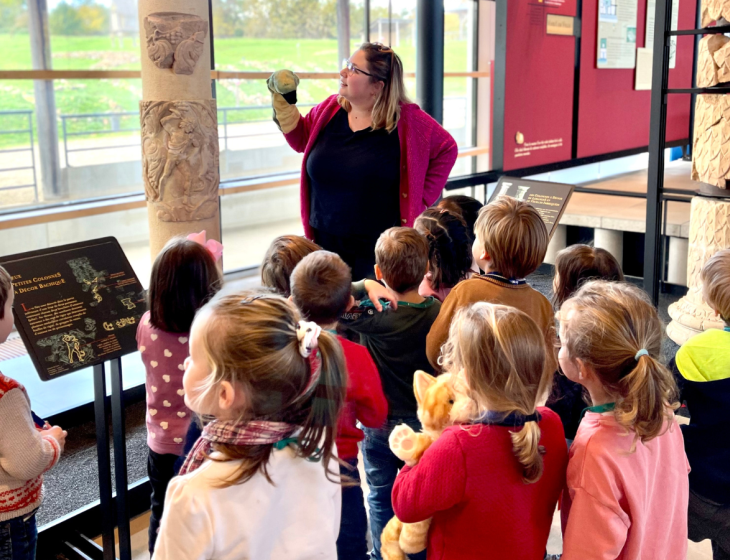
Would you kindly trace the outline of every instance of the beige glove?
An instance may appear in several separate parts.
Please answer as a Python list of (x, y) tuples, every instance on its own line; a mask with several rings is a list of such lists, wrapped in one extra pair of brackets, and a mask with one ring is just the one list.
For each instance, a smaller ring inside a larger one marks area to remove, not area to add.
[(289, 70), (279, 70), (271, 75), (267, 80), (267, 86), (272, 95), (272, 106), (274, 110), (273, 120), (285, 135), (295, 129), (301, 116), (296, 106), (296, 91), (299, 81), (298, 76)]

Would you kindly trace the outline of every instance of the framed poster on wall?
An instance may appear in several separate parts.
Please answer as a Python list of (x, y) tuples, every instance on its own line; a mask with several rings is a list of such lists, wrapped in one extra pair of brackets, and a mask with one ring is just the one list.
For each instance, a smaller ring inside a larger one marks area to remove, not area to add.
[(636, 46), (637, 8), (638, 0), (598, 0), (597, 50), (596, 55), (597, 68), (604, 69), (635, 68), (636, 60)]

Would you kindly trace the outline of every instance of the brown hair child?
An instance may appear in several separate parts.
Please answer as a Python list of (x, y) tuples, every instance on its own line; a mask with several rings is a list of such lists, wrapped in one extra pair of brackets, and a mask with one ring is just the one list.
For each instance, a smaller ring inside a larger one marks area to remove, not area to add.
[(341, 346), (334, 335), (320, 329), (316, 324), (303, 321), (294, 304), (277, 295), (232, 294), (214, 299), (197, 314), (190, 333), (190, 356), (186, 362), (183, 382), (186, 403), (196, 414), (213, 417), (168, 489), (155, 559), (211, 558), (226, 550), (230, 558), (252, 558), (265, 549), (269, 557), (302, 560), (314, 557), (335, 558), (341, 492), (334, 444), (337, 420), (345, 397), (347, 377)]
[(387, 421), (381, 429), (366, 428), (362, 449), (366, 469), (368, 473), (371, 534), (376, 557), (380, 555), (380, 536), (384, 527), (393, 515), (390, 496), (393, 482), (403, 463), (392, 454), (388, 446), (388, 435), (397, 424), (405, 423), (415, 430), (421, 429), (417, 415), (417, 404), (413, 389), (414, 371), (421, 369), (432, 371), (426, 356), (426, 336), (439, 312), (440, 302), (432, 297), (425, 298), (419, 295), (418, 289), (428, 266), (429, 247), (425, 237), (412, 228), (394, 227), (383, 232), (377, 242), (375, 250), (376, 263), (375, 268), (376, 277), (382, 280), (399, 306), (395, 310), (390, 305), (381, 313), (376, 313), (369, 301), (362, 302), (360, 307), (348, 312), (342, 322), (360, 335), (362, 344), (369, 350), (378, 368), (389, 410)]
[(147, 297), (149, 310), (141, 317), (137, 332), (137, 343), (146, 372), (146, 415), (148, 454), (147, 464), (152, 494), (148, 545), (151, 555), (154, 551), (160, 521), (162, 516), (167, 485), (176, 474), (176, 464), (184, 453), (184, 443), (193, 415), (185, 405), (182, 393), (183, 365), (189, 354), (188, 341), (190, 327), (197, 312), (221, 287), (222, 278), (214, 257), (206, 247), (195, 241), (179, 237), (171, 240), (162, 250), (153, 263)]
[(592, 281), (583, 285), (561, 308), (559, 314), (561, 347), (559, 355), (561, 370), (568, 378), (581, 384), (588, 391), (592, 405), (584, 416), (570, 450), (566, 487), (562, 500), (563, 558), (570, 560), (591, 556), (598, 550), (611, 557), (633, 559), (652, 557), (670, 560), (686, 558), (687, 544), (688, 465), (681, 431), (674, 417), (676, 386), (671, 374), (660, 361), (663, 327), (656, 310), (645, 293), (632, 285), (616, 282)]
[(419, 294), (423, 296), (434, 296), (442, 302), (454, 286), (460, 281), (478, 272), (474, 263), (471, 248), (473, 240), (462, 217), (445, 210), (440, 210), (436, 208), (428, 208), (415, 221), (414, 228), (426, 237), (429, 245), (429, 269), (419, 287)]
[[(556, 310), (583, 284), (590, 280), (624, 281), (624, 275), (616, 259), (608, 251), (582, 244), (576, 244), (559, 251), (555, 263), (555, 273), (553, 283), (553, 303)], [(563, 424), (566, 437), (570, 442), (575, 437), (585, 404), (582, 387), (563, 375), (557, 375), (554, 379), (553, 387), (546, 405), (560, 415)]]
[(546, 298), (527, 284), (525, 277), (536, 270), (543, 260), (547, 249), (548, 235), (544, 222), (535, 208), (528, 204), (508, 197), (501, 197), (481, 209), (475, 228), (476, 237), (473, 246), (473, 255), (479, 266), (485, 273), (460, 282), (444, 301), (441, 311), (428, 336), (427, 343), (427, 355), (432, 365), (437, 368), (442, 345), (446, 342), (451, 322), (457, 310), (476, 301), (484, 301), (512, 306), (523, 311), (535, 321), (544, 335), (548, 352), (545, 366), (551, 373), (557, 370), (557, 362), (553, 352), (555, 332), (552, 306)]
[[(358, 469), (358, 443), (363, 440), (364, 434), (357, 426), (358, 422), (368, 428), (381, 428), (387, 417), (387, 403), (382, 387), (378, 370), (367, 349), (338, 335), (344, 354), (348, 377), (346, 401), (338, 425), (336, 444), (339, 458), (348, 465), (340, 465), (340, 473), (349, 477), (353, 484), (342, 488), (342, 509), (340, 531), (337, 543), (338, 558), (350, 560), (366, 560), (368, 556), (366, 535), (367, 531), (367, 518)], [(338, 255), (322, 250), (306, 256), (295, 268), (291, 277), (291, 299), (306, 318), (333, 333), (339, 318), (352, 302), (350, 269)]]

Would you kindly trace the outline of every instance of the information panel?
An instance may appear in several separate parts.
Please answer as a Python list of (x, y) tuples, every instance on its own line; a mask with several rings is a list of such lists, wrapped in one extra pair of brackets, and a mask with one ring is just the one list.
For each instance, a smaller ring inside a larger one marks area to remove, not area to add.
[(636, 63), (637, 0), (599, 0), (597, 46), (597, 68), (634, 68)]
[(508, 196), (528, 203), (538, 210), (546, 225), (550, 238), (552, 236), (567, 205), (574, 189), (572, 185), (560, 183), (545, 182), (505, 176), (501, 176), (496, 187), (489, 200), (490, 203), (499, 196)]
[(26, 253), (0, 257), (0, 263), (11, 275), (15, 294), (14, 307), (15, 323), (41, 379), (47, 381), (68, 373), (114, 359), (137, 350), (136, 337), (137, 324), (146, 309), (144, 291), (117, 240), (111, 236), (86, 242), (57, 247)]

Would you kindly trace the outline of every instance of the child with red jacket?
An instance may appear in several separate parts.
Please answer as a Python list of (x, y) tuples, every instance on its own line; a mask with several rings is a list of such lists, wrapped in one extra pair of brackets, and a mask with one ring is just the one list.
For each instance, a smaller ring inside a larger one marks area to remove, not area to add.
[[(338, 559), (343, 560), (366, 560), (368, 556), (366, 538), (367, 520), (357, 464), (358, 444), (364, 437), (363, 432), (356, 427), (356, 421), (370, 428), (380, 428), (387, 418), (387, 405), (377, 368), (366, 348), (338, 336), (344, 352), (348, 375), (346, 402), (339, 421), (336, 440), (339, 458), (349, 464), (349, 468), (340, 466), (341, 473), (356, 482), (357, 486), (344, 486), (342, 494), (342, 510), (340, 531), (337, 543)], [(291, 274), (291, 298), (307, 319), (334, 333), (338, 317), (353, 303), (351, 293), (351, 276), (349, 268), (339, 256), (327, 251), (316, 251), (303, 258)]]
[[(545, 368), (544, 333), (529, 316), (513, 307), (482, 302), (478, 302), (456, 311), (444, 353), (444, 370), (460, 373), (458, 381), (465, 384), (467, 392), (478, 406), (479, 414), (471, 424), (448, 427), (413, 467), (404, 466), (396, 479), (392, 497), (394, 511), (402, 522), (413, 523), (432, 518), (428, 539), (428, 558), (442, 560), (478, 560), (486, 557), (515, 560), (543, 560), (555, 508), (565, 481), (567, 449), (561, 422), (557, 414), (536, 404), (546, 397), (553, 373)], [(390, 439), (399, 437), (397, 427)]]

